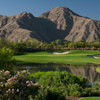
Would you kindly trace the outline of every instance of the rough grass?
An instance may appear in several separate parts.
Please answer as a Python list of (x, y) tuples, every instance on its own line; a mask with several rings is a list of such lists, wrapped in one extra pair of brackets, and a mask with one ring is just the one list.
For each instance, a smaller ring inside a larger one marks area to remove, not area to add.
[(92, 63), (95, 64), (100, 64), (100, 59), (91, 58), (86, 55), (91, 55), (100, 54), (100, 51), (96, 51), (82, 50), (71, 50), (69, 54), (59, 55), (49, 54), (51, 53), (45, 52), (39, 52), (31, 53), (27, 53), (23, 55), (15, 55), (14, 57), (17, 61), (21, 61), (27, 63), (39, 63), (43, 64), (52, 63), (61, 64), (65, 64), (80, 65), (84, 65)]

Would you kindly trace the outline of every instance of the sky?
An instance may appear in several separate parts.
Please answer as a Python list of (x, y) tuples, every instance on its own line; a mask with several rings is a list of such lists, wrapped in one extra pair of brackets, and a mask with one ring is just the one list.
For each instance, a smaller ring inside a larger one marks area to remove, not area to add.
[(53, 9), (51, 8), (60, 7), (65, 7), (69, 8), (76, 13), (82, 16), (88, 17), (96, 20), (100, 20), (100, 0), (0, 0), (0, 15), (12, 16), (20, 13), (24, 11), (30, 12), (35, 16), (37, 17), (38, 16), (47, 11)]

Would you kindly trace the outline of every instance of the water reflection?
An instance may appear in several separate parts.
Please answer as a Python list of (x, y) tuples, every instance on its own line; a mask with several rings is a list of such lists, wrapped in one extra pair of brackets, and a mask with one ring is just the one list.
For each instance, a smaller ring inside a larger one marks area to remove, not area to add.
[(96, 68), (99, 66), (95, 65), (91, 65), (83, 66), (78, 66), (64, 65), (53, 65), (55, 64), (51, 65), (53, 64), (45, 65), (38, 65), (40, 64), (36, 65), (30, 65), (24, 64), (26, 65), (20, 65), (16, 68), (18, 68), (18, 70), (22, 70), (27, 69), (32, 72), (45, 71), (66, 71), (73, 74), (78, 75), (80, 75), (86, 78), (91, 82), (94, 82), (99, 80), (100, 79), (100, 75), (97, 71), (96, 73)]

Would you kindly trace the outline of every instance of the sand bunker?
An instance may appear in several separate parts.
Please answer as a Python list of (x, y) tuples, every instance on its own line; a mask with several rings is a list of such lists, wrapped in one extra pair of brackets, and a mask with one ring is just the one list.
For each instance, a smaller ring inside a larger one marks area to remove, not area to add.
[(70, 52), (61, 52), (63, 53), (55, 52), (51, 52), (49, 53), (58, 55), (62, 54), (60, 55), (64, 54), (68, 54)]
[(88, 57), (98, 59), (100, 58), (100, 55), (88, 55)]
[(97, 59), (100, 58), (100, 57), (94, 56), (93, 57)]

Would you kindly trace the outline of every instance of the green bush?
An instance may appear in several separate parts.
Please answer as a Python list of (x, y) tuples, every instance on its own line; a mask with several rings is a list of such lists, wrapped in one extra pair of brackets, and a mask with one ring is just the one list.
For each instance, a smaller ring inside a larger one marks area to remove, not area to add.
[(14, 52), (14, 51), (8, 48), (4, 47), (5, 48), (1, 48), (0, 51), (0, 67), (5, 66), (3, 67), (7, 67), (10, 63), (11, 64), (13, 60), (12, 59)]
[(93, 88), (85, 88), (83, 91), (82, 96), (86, 97), (95, 96), (100, 96), (100, 87), (99, 89)]
[(73, 96), (77, 97), (82, 96), (82, 89), (83, 91), (82, 87), (79, 86), (79, 84), (70, 84), (68, 87), (68, 92), (69, 96)]
[(65, 71), (60, 72), (58, 71), (54, 71), (56, 72), (50, 71), (52, 72), (38, 72), (34, 74), (32, 74), (30, 75), (31, 79), (33, 77), (35, 77), (36, 81), (38, 81), (43, 85), (45, 82), (45, 85), (50, 85), (48, 84), (53, 85), (57, 85), (64, 84), (66, 86), (70, 84), (76, 84), (76, 83), (80, 85), (81, 87), (85, 87), (86, 83), (87, 85), (87, 80), (81, 76), (77, 76), (69, 73)]
[[(58, 71), (54, 72), (40, 72), (33, 74), (30, 75), (30, 78), (33, 78), (34, 77), (36, 81), (40, 84), (41, 84), (41, 88), (40, 88), (38, 96), (40, 100), (50, 100), (45, 98), (50, 98), (50, 97), (54, 100), (60, 100), (64, 100), (65, 98), (65, 96), (81, 96), (82, 90), (86, 85), (87, 84), (87, 80), (86, 79), (81, 77), (82, 76), (76, 76), (64, 71), (63, 72), (59, 72)], [(53, 98), (55, 98), (56, 96), (56, 99)], [(61, 98), (63, 99), (60, 99), (59, 98)], [(57, 98), (58, 97), (60, 97), (58, 98), (58, 99)]]

